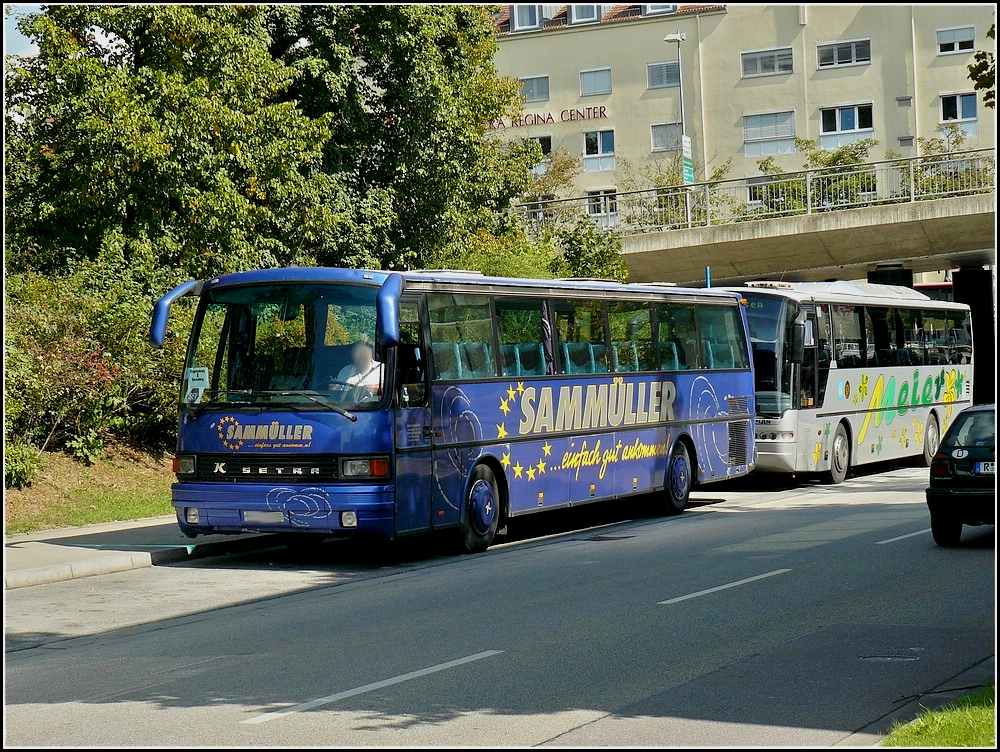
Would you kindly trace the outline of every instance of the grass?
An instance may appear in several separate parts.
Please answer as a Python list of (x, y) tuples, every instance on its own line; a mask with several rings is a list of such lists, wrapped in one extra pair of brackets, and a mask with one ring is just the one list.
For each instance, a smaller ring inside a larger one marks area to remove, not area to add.
[(918, 718), (906, 724), (894, 723), (885, 739), (880, 746), (887, 747), (975, 747), (996, 748), (995, 691), (995, 685), (991, 685), (957, 700), (937, 710), (925, 710)]
[(125, 448), (114, 448), (105, 452), (100, 459), (88, 466), (62, 453), (43, 453), (43, 470), (30, 486), (23, 489), (6, 489), (4, 496), (5, 535), (20, 534), (55, 528), (79, 526), (96, 523), (145, 518), (172, 514), (170, 487), (174, 479), (171, 469), (171, 458), (165, 454), (149, 454)]

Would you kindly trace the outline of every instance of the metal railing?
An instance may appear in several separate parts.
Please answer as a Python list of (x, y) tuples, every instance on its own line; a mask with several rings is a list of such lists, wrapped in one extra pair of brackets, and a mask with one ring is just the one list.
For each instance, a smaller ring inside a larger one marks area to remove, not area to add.
[(996, 192), (995, 149), (984, 149), (920, 157), (901, 158), (861, 164), (809, 169), (791, 173), (686, 185), (678, 185), (576, 198), (529, 202), (514, 207), (535, 231), (584, 213), (603, 227), (629, 234), (727, 224), (857, 208), (906, 203), (934, 199)]

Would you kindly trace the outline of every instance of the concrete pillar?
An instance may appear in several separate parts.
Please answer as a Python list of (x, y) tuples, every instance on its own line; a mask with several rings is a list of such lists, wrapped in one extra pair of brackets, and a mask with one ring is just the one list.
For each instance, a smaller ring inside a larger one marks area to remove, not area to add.
[(995, 402), (996, 373), (995, 366), (996, 329), (993, 287), (995, 283), (993, 269), (980, 268), (962, 268), (952, 273), (954, 301), (970, 304), (972, 317), (974, 358), (973, 385), (973, 399), (976, 404)]

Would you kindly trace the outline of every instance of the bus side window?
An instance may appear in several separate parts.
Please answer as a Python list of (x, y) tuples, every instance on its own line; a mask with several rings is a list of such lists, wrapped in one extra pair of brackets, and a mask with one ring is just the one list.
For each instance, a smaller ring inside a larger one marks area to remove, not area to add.
[(400, 343), (396, 349), (396, 395), (398, 403), (402, 408), (426, 406), (426, 389), (427, 371), (422, 342), (418, 303), (404, 301), (400, 308)]

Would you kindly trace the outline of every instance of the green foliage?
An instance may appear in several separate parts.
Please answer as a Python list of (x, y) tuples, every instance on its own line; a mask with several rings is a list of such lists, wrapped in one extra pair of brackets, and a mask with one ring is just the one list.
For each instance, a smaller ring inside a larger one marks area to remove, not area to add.
[(19, 207), (7, 221), (7, 269), (61, 272), (69, 260), (96, 260), (111, 241), (130, 251), (136, 243), (150, 251), (157, 266), (182, 269), (196, 277), (242, 268), (279, 265), (310, 256), (324, 227), (335, 221), (337, 187), (318, 171), (329, 118), (308, 118), (282, 96), (291, 81), (292, 70), (271, 59), (263, 26), (263, 6), (62, 6), (49, 6), (21, 26), (39, 45), (38, 57), (21, 58), (9, 70), (5, 94), (7, 141), (5, 157), (24, 161), (6, 183), (7, 204)]
[(602, 229), (586, 216), (579, 216), (574, 223), (561, 226), (554, 233), (554, 239), (560, 255), (553, 264), (553, 271), (557, 277), (575, 277), (609, 279), (626, 282), (628, 278), (628, 269), (621, 255), (621, 238), (616, 232)]
[(966, 747), (996, 748), (995, 684), (963, 697), (938, 710), (926, 710), (916, 719), (906, 724), (894, 722), (887, 737), (879, 745), (885, 747), (928, 747), (943, 748)]
[(30, 444), (11, 443), (5, 439), (4, 454), (5, 474), (5, 488), (13, 488), (22, 489), (30, 485), (36, 476), (41, 472), (42, 464), (37, 447)]
[(518, 82), (498, 77), (493, 61), (496, 45), (492, 14), (486, 6), (453, 5), (316, 5), (312, 6), (273, 6), (269, 12), (273, 55), (297, 72), (290, 93), (311, 117), (330, 117), (331, 138), (324, 147), (322, 171), (337, 176), (354, 211), (331, 228), (316, 261), (330, 265), (349, 262), (377, 268), (413, 268), (431, 265), (433, 258), (450, 244), (493, 227), (493, 213), (505, 208), (527, 185), (527, 170), (537, 157), (522, 144), (507, 145), (487, 135), (487, 123), (520, 107)]
[[(968, 65), (969, 79), (974, 82), (974, 90), (983, 92), (983, 105), (991, 109), (995, 109), (995, 58), (993, 53), (985, 50), (977, 50), (974, 56), (974, 63)], [(995, 40), (995, 22), (986, 33), (987, 38)]]

